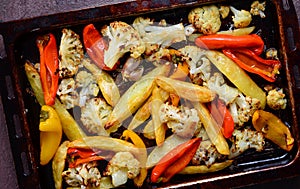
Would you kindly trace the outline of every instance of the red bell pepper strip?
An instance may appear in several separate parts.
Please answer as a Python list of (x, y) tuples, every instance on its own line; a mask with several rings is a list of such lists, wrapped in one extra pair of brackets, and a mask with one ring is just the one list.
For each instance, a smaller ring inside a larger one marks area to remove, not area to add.
[(257, 55), (252, 51), (248, 49), (224, 49), (223, 52), (226, 56), (233, 60), (236, 63), (243, 69), (247, 71), (258, 75), (270, 82), (274, 82), (276, 79), (276, 75), (279, 74), (279, 70), (281, 67), (281, 62), (278, 60), (270, 60), (264, 59)]
[(259, 55), (263, 52), (264, 46), (264, 42), (261, 38), (261, 37), (255, 34), (236, 36), (225, 34), (215, 34), (211, 35), (207, 35), (199, 36), (199, 37), (195, 39), (195, 43), (198, 47), (202, 48), (211, 49), (236, 49), (247, 48), (253, 50), (254, 53), (255, 51), (255, 54)]
[[(153, 169), (151, 173), (151, 182), (156, 183), (162, 180), (163, 181), (169, 180), (172, 176), (184, 168), (187, 164), (185, 164), (185, 163), (190, 161), (193, 156), (191, 155), (192, 153), (188, 156), (185, 155), (191, 151), (195, 153), (201, 141), (201, 139), (199, 138), (195, 138), (179, 145), (164, 156), (163, 156), (157, 164)], [(162, 174), (163, 176), (166, 170), (168, 170), (166, 177), (161, 178)], [(180, 161), (177, 163), (178, 159)], [(167, 169), (170, 167), (170, 170)], [(178, 166), (178, 168), (175, 167)]]
[(56, 93), (58, 89), (58, 84), (59, 78), (58, 71), (59, 65), (57, 47), (55, 38), (53, 34), (50, 34), (39, 37), (36, 41), (36, 43), (39, 50), (40, 56), (40, 75), (43, 91), (45, 103), (47, 105), (52, 105), (55, 103)]
[[(67, 153), (70, 158), (69, 165), (70, 168), (73, 168), (81, 164), (86, 163), (93, 161), (105, 160), (108, 159), (112, 158), (112, 157), (114, 153), (109, 151), (105, 151), (97, 150), (95, 151), (91, 149), (84, 149), (72, 148), (68, 148)], [(102, 155), (99, 155), (100, 154)]]
[(111, 68), (105, 65), (104, 60), (104, 53), (107, 48), (107, 45), (105, 41), (101, 35), (98, 31), (93, 24), (86, 25), (83, 31), (83, 42), (86, 50), (88, 54), (95, 64), (100, 68), (107, 71), (114, 70), (117, 68), (118, 64), (117, 62), (114, 66), (114, 67)]
[(217, 124), (221, 126), (221, 130), (223, 135), (225, 138), (229, 138), (231, 137), (234, 130), (234, 122), (232, 116), (230, 112), (227, 108), (223, 101), (219, 99), (217, 99), (216, 102), (214, 101), (210, 104), (208, 104), (208, 107), (212, 115), (212, 116), (217, 123)]

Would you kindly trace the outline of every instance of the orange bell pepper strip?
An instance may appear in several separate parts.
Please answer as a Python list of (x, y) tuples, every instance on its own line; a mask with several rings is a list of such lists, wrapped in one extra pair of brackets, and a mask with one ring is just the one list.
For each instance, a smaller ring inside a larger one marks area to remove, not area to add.
[(98, 31), (93, 24), (88, 24), (90, 25), (85, 26), (83, 32), (83, 40), (84, 46), (87, 52), (87, 53), (96, 65), (100, 68), (104, 70), (110, 71), (116, 69), (118, 65), (118, 63), (115, 64), (114, 67), (111, 68), (105, 65), (104, 60), (104, 52), (107, 48), (107, 45), (101, 34)]
[(279, 74), (279, 70), (281, 67), (281, 62), (278, 60), (272, 60), (264, 59), (257, 55), (252, 51), (248, 49), (223, 49), (223, 53), (228, 57), (231, 59), (243, 69), (247, 71), (258, 75), (270, 82), (274, 82), (276, 79), (276, 75)]
[(56, 93), (58, 89), (58, 85), (59, 77), (58, 72), (59, 64), (58, 55), (55, 37), (52, 33), (47, 35), (41, 36), (37, 38), (36, 43), (37, 46), (39, 50), (40, 56), (40, 75), (43, 92), (44, 96), (45, 104), (50, 106), (55, 104)]
[(156, 183), (162, 181), (162, 182), (166, 182), (173, 176), (177, 173), (181, 171), (190, 161), (193, 157), (200, 144), (201, 140), (200, 138), (195, 138), (190, 140), (179, 145), (164, 156), (163, 156), (157, 164), (153, 169), (151, 173), (151, 182)]
[(255, 54), (259, 55), (263, 52), (264, 46), (264, 42), (261, 38), (261, 37), (255, 34), (236, 36), (225, 34), (214, 34), (210, 35), (202, 35), (195, 39), (195, 43), (198, 47), (202, 48), (211, 49), (236, 49), (247, 48), (253, 50), (254, 53), (255, 51)]

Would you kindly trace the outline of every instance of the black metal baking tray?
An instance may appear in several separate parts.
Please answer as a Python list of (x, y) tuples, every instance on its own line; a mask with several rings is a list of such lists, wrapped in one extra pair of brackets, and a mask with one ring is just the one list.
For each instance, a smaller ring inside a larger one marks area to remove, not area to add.
[[(239, 8), (246, 6), (250, 1), (227, 0), (223, 1), (211, 0), (163, 0), (161, 1), (131, 1), (102, 6), (94, 8), (39, 17), (23, 20), (1, 23), (1, 34), (4, 39), (7, 57), (1, 61), (0, 77), (1, 92), (10, 139), (20, 188), (53, 188), (52, 174), (50, 165), (42, 167), (39, 164), (39, 137), (38, 124), (40, 107), (30, 92), (28, 83), (23, 68), (26, 58), (35, 63), (39, 60), (37, 49), (34, 42), (37, 36), (50, 31), (59, 36), (62, 28), (70, 28), (80, 34), (85, 25), (91, 23), (99, 25), (115, 20), (130, 21), (138, 15), (146, 15), (152, 18), (165, 18), (169, 24), (184, 21), (189, 10), (194, 7), (201, 5), (214, 3), (231, 4)], [(292, 0), (267, 0), (266, 20), (263, 22), (254, 20), (255, 24), (260, 31), (267, 46), (272, 46), (278, 48), (283, 67), (277, 84), (284, 88), (288, 96), (288, 108), (279, 113), (282, 120), (290, 127), (295, 140), (295, 145), (292, 151), (288, 153), (281, 150), (273, 145), (267, 145), (266, 150), (260, 153), (247, 152), (235, 161), (232, 166), (222, 171), (208, 174), (176, 177), (169, 184), (156, 186), (152, 185), (145, 185), (145, 188), (163, 187), (168, 188), (226, 188), (246, 185), (299, 175), (300, 162), (299, 158), (300, 142), (299, 134), (300, 96), (300, 67), (299, 63), (300, 57), (300, 36), (298, 23)]]

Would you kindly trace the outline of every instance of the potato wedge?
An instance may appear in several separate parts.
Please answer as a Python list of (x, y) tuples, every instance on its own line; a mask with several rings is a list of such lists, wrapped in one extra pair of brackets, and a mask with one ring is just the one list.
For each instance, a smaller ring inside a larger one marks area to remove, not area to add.
[(91, 64), (91, 60), (86, 58), (82, 61), (83, 66), (89, 70), (93, 75), (97, 83), (104, 98), (107, 102), (109, 104), (114, 107), (116, 105), (120, 98), (120, 93), (118, 88), (114, 81), (114, 80), (109, 74), (102, 70), (98, 68), (99, 67), (92, 63)]
[(237, 36), (245, 35), (249, 35), (250, 34), (254, 31), (255, 27), (256, 26), (252, 26), (250, 27), (240, 28), (232, 30), (220, 31), (216, 33), (219, 34), (225, 34)]
[(293, 148), (294, 142), (294, 138), (293, 138), (289, 129), (278, 117), (271, 113), (266, 111), (261, 110), (257, 110), (253, 115), (252, 120), (253, 125), (256, 130), (262, 132), (265, 138), (269, 139), (270, 140), (276, 144), (281, 148), (287, 151), (289, 151)]
[(104, 127), (106, 128), (109, 133), (111, 132), (115, 132), (122, 122), (129, 117), (141, 107), (142, 105), (148, 98), (150, 96), (155, 85), (154, 81), (156, 76), (162, 75), (166, 75), (169, 73), (170, 69), (171, 66), (169, 64), (165, 64), (165, 65), (157, 67), (147, 74), (143, 76), (140, 80), (134, 83), (121, 97), (111, 113), (109, 117), (107, 122)]
[(151, 111), (152, 121), (154, 129), (155, 134), (155, 138), (157, 146), (161, 146), (164, 141), (167, 128), (167, 127), (160, 119), (160, 112), (159, 110), (162, 104), (164, 103), (161, 95), (160, 95), (158, 87), (157, 86), (153, 89), (152, 93), (153, 101), (152, 99), (151, 106)]
[[(59, 116), (62, 126), (63, 131), (67, 138), (71, 141), (85, 137), (86, 135), (85, 133), (77, 123), (70, 113), (68, 111), (58, 99), (55, 99), (55, 104), (52, 106), (56, 111)], [(26, 63), (25, 64), (25, 71), (29, 82), (33, 90), (37, 100), (41, 106), (45, 104), (40, 79), (39, 73), (37, 71), (33, 66), (33, 65), (28, 62)]]
[(222, 133), (220, 128), (217, 124), (215, 120), (211, 117), (211, 115), (209, 111), (204, 104), (196, 102), (193, 103), (195, 109), (197, 110), (199, 117), (206, 131), (208, 136), (212, 143), (216, 146), (217, 150), (220, 154), (227, 155), (231, 154), (230, 153), (228, 144)]
[(145, 126), (143, 130), (143, 133), (144, 137), (145, 137), (151, 140), (155, 140), (155, 132), (152, 119), (148, 121), (148, 122)]
[(210, 102), (214, 99), (216, 94), (210, 90), (206, 87), (201, 86), (191, 83), (183, 81), (173, 79), (162, 76), (158, 76), (160, 77), (157, 77), (155, 81), (156, 81), (157, 85), (166, 91), (170, 93), (174, 93), (183, 98), (193, 101), (204, 102), (202, 103)]
[(222, 53), (218, 51), (217, 51), (210, 50), (205, 53), (208, 59), (226, 76), (242, 93), (253, 98), (260, 100), (262, 109), (264, 109), (266, 104), (266, 95), (264, 91), (249, 77), (245, 71), (241, 69), (238, 65), (229, 58)]
[(208, 167), (206, 165), (192, 166), (188, 166), (186, 167), (177, 174), (200, 174), (219, 171), (224, 169), (228, 167), (232, 164), (233, 160), (226, 160), (226, 161), (218, 163), (215, 163)]

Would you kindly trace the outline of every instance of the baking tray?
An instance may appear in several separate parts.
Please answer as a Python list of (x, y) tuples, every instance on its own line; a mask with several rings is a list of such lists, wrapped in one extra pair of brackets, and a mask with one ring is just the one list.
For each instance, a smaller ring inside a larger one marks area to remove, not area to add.
[[(249, 1), (219, 0), (178, 0), (142, 1), (136, 0), (102, 6), (94, 8), (44, 16), (23, 20), (1, 23), (1, 34), (4, 40), (7, 58), (1, 59), (0, 80), (1, 92), (14, 160), (20, 188), (53, 188), (53, 184), (50, 165), (41, 167), (39, 163), (39, 143), (38, 118), (40, 108), (31, 93), (23, 68), (25, 60), (38, 61), (38, 49), (33, 45), (36, 36), (50, 31), (59, 35), (62, 28), (70, 28), (79, 34), (84, 26), (90, 23), (103, 24), (113, 20), (129, 20), (138, 15), (148, 14), (153, 18), (163, 16), (170, 24), (182, 21), (184, 15), (192, 8), (201, 5), (214, 3), (231, 4), (241, 9)], [(267, 0), (268, 8), (266, 22), (257, 22), (259, 28), (265, 28), (261, 31), (266, 44), (277, 48), (283, 66), (278, 84), (283, 87), (288, 97), (288, 109), (280, 112), (280, 117), (290, 127), (295, 140), (294, 149), (288, 153), (280, 150), (270, 144), (263, 153), (254, 153), (249, 151), (236, 160), (232, 166), (222, 171), (208, 174), (176, 177), (171, 182), (164, 185), (146, 185), (142, 188), (155, 188), (159, 187), (172, 188), (226, 188), (249, 185), (299, 175), (300, 165), (299, 155), (300, 145), (299, 131), (300, 121), (300, 67), (299, 63), (300, 57), (300, 39), (298, 22), (292, 0)]]

